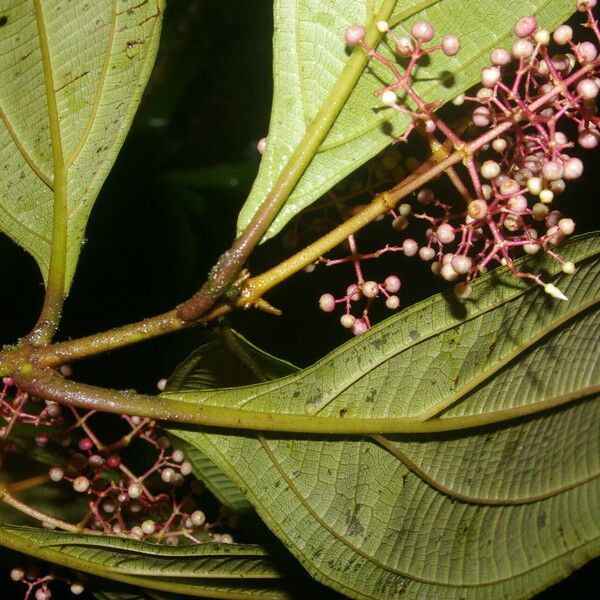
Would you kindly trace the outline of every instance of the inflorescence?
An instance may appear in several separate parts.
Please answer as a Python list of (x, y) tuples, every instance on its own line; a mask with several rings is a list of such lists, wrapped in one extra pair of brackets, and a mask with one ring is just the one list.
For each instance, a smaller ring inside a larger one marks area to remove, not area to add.
[(584, 167), (582, 160), (567, 153), (573, 148), (594, 149), (600, 141), (596, 103), (600, 87), (598, 50), (600, 33), (593, 11), (597, 0), (577, 0), (577, 9), (585, 15), (591, 41), (575, 42), (573, 28), (562, 24), (552, 33), (540, 27), (533, 16), (520, 17), (513, 30), (516, 38), (510, 50), (499, 48), (491, 52), (490, 65), (481, 70), (481, 87), (473, 94), (461, 94), (453, 103), (470, 107), (467, 126), (451, 128), (436, 112), (441, 103), (424, 101), (412, 85), (420, 58), (438, 51), (452, 57), (460, 51), (460, 41), (453, 35), (445, 35), (438, 44), (428, 45), (434, 37), (433, 27), (427, 22), (414, 23), (410, 36), (397, 36), (384, 21), (376, 27), (390, 38), (398, 61), (389, 60), (365, 43), (365, 28), (354, 24), (346, 30), (345, 39), (348, 46), (361, 46), (370, 57), (384, 65), (394, 81), (375, 93), (386, 107), (411, 117), (407, 131), (395, 142), (404, 142), (416, 131), (433, 150), (441, 148), (464, 153), (463, 168), (452, 167), (445, 172), (460, 196), (459, 202), (442, 198), (430, 187), (419, 189), (414, 198), (389, 212), (393, 229), (408, 234), (419, 222), (425, 225), (424, 239), (406, 236), (401, 244), (387, 245), (374, 252), (360, 253), (354, 235), (349, 239), (350, 255), (339, 259), (322, 258), (319, 262), (330, 266), (342, 263), (353, 263), (356, 278), (340, 298), (325, 292), (318, 301), (321, 310), (332, 313), (339, 304), (345, 308), (340, 323), (357, 335), (370, 328), (369, 309), (378, 297), (392, 310), (399, 308), (400, 277), (393, 273), (380, 282), (365, 278), (361, 262), (395, 251), (430, 262), (432, 272), (455, 285), (455, 294), (463, 300), (473, 292), (469, 282), (493, 265), (505, 265), (515, 277), (532, 281), (556, 299), (566, 300), (565, 294), (552, 283), (545, 283), (539, 274), (519, 270), (514, 261), (519, 255), (543, 252), (555, 259), (567, 275), (575, 273), (574, 263), (564, 261), (555, 249), (575, 230), (575, 222), (551, 206), (570, 181), (581, 177)]
[[(193, 466), (182, 449), (176, 448), (152, 419), (121, 415), (122, 431), (108, 444), (95, 433), (98, 425), (96, 411), (81, 411), (73, 407), (66, 409), (56, 402), (39, 400), (18, 389), (12, 378), (4, 376), (0, 391), (0, 463), (14, 453), (26, 453), (35, 460), (52, 464), (46, 474), (22, 481), (5, 484), (4, 502), (40, 522), (43, 527), (87, 534), (116, 536), (169, 545), (206, 543), (210, 542), (233, 543), (234, 539), (228, 531), (238, 529), (240, 517), (223, 505), (216, 509), (216, 518), (210, 520), (206, 508), (200, 506), (205, 489), (203, 482), (193, 477)], [(74, 494), (85, 499), (83, 510), (77, 510), (78, 503), (73, 504), (77, 522), (65, 521), (18, 500), (13, 494), (39, 485), (70, 486)], [(84, 591), (79, 580), (53, 572), (41, 576), (38, 571), (15, 566), (10, 577), (27, 585), (25, 598), (34, 597), (38, 600), (51, 598), (51, 582), (67, 581), (74, 595)], [(70, 374), (70, 368), (63, 366), (62, 375)], [(113, 431), (121, 427), (115, 422)], [(127, 451), (133, 445), (135, 452)]]

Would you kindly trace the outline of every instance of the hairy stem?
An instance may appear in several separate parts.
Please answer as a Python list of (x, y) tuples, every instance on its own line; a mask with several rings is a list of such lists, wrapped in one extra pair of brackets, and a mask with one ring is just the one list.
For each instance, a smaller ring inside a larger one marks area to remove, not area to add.
[[(235, 281), (248, 257), (264, 235), (273, 220), (291, 193), (322, 143), (362, 74), (370, 58), (360, 48), (356, 48), (344, 67), (336, 84), (332, 89), (271, 191), (265, 199), (244, 231), (234, 242), (231, 248), (223, 254), (215, 266), (210, 277), (197, 294), (178, 308), (177, 315), (182, 321), (194, 321), (207, 312)], [(374, 17), (368, 29), (366, 40), (372, 47), (376, 47), (383, 34), (376, 29), (376, 23), (389, 18), (397, 0), (384, 0), (380, 10)]]
[[(134, 415), (160, 420), (208, 427), (241, 429), (245, 430), (340, 435), (359, 435), (383, 433), (413, 434), (442, 432), (469, 429), (524, 417), (561, 406), (600, 393), (600, 386), (593, 386), (535, 403), (473, 416), (423, 419), (419, 416), (380, 418), (328, 417), (300, 414), (273, 413), (218, 406), (202, 403), (196, 399), (185, 400), (185, 394), (151, 396), (125, 391), (112, 390), (69, 381), (35, 370), (29, 374), (16, 374), (14, 378), (19, 388), (39, 398), (91, 410)], [(212, 395), (218, 396), (219, 391), (206, 391), (205, 400)]]

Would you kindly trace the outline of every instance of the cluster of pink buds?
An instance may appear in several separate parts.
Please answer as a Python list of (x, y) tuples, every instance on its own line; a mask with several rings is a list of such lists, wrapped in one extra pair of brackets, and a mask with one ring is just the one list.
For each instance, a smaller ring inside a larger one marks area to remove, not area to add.
[(55, 572), (54, 570), (47, 575), (41, 575), (37, 565), (32, 565), (26, 568), (20, 567), (14, 567), (10, 573), (10, 578), (16, 582), (20, 582), (26, 586), (23, 600), (35, 599), (36, 600), (49, 600), (53, 597), (51, 585), (56, 582), (61, 582), (67, 585), (71, 594), (78, 596), (82, 594), (85, 590), (84, 584), (78, 579), (61, 575)]
[[(459, 194), (460, 201), (441, 199), (433, 188), (422, 188), (416, 194), (414, 205), (407, 203), (390, 213), (394, 229), (411, 234), (401, 245), (387, 246), (376, 252), (362, 255), (353, 249), (351, 257), (334, 261), (321, 259), (326, 264), (354, 261), (358, 279), (340, 299), (324, 293), (319, 302), (322, 311), (331, 312), (338, 303), (346, 307), (341, 323), (358, 335), (370, 327), (368, 312), (371, 300), (382, 295), (393, 309), (400, 304), (394, 293), (401, 287), (395, 276), (392, 284), (365, 281), (360, 268), (360, 260), (395, 250), (430, 262), (433, 273), (456, 285), (457, 297), (466, 298), (471, 294), (470, 281), (491, 266), (503, 264), (517, 277), (530, 280), (539, 285), (552, 297), (565, 300), (565, 295), (554, 285), (543, 281), (539, 274), (519, 270), (513, 260), (521, 255), (544, 252), (557, 261), (565, 274), (575, 273), (575, 266), (561, 258), (556, 249), (575, 229), (575, 222), (552, 205), (569, 182), (581, 177), (584, 167), (579, 158), (568, 153), (572, 148), (593, 149), (600, 143), (596, 102), (600, 88), (598, 48), (600, 44), (600, 32), (593, 11), (597, 0), (577, 0), (577, 9), (585, 14), (589, 40), (576, 43), (572, 27), (563, 24), (552, 33), (540, 27), (533, 16), (520, 17), (514, 28), (516, 38), (510, 49), (498, 48), (491, 53), (490, 64), (481, 71), (481, 88), (475, 93), (455, 98), (455, 105), (470, 103), (470, 125), (459, 134), (436, 114), (440, 102), (426, 103), (412, 85), (413, 72), (420, 58), (435, 51), (452, 57), (460, 51), (460, 43), (454, 35), (447, 35), (437, 44), (428, 45), (434, 37), (433, 27), (428, 22), (418, 22), (412, 27), (410, 36), (397, 36), (384, 21), (377, 24), (378, 29), (390, 36), (397, 56), (407, 65), (403, 68), (366, 45), (364, 28), (356, 24), (346, 30), (346, 42), (352, 46), (360, 45), (371, 57), (386, 66), (394, 81), (375, 93), (387, 107), (411, 117), (411, 124), (399, 141), (405, 141), (415, 129), (433, 148), (445, 148), (448, 153), (459, 150), (464, 158), (445, 172)], [(370, 300), (359, 318), (352, 317), (350, 306), (360, 296)]]
[[(70, 485), (74, 493), (86, 496), (88, 510), (75, 525), (54, 518), (42, 519), (42, 525), (51, 528), (76, 529), (92, 534), (113, 535), (168, 544), (216, 542), (233, 543), (232, 534), (220, 531), (235, 529), (239, 526), (239, 517), (223, 505), (218, 516), (210, 522), (198, 505), (198, 499), (205, 491), (204, 483), (192, 477), (193, 468), (182, 449), (175, 448), (153, 420), (123, 415), (126, 431), (113, 442), (105, 444), (94, 431), (95, 411), (81, 412), (72, 406), (64, 413), (58, 404), (40, 402), (18, 390), (11, 378), (5, 378), (0, 397), (0, 422), (3, 442), (0, 457), (19, 449), (14, 439), (26, 427), (30, 436), (33, 427), (35, 444), (42, 448), (61, 448), (66, 457), (62, 464), (55, 464), (49, 469), (47, 481)], [(135, 454), (145, 457), (146, 464), (141, 474), (128, 466), (128, 449), (133, 444), (146, 444), (146, 449)]]
[[(43, 429), (45, 427), (60, 428), (64, 426), (64, 421), (60, 405), (51, 401), (40, 402), (30, 398), (28, 394), (15, 388), (14, 380), (10, 377), (3, 377), (0, 392), (0, 442), (5, 452), (11, 450), (14, 445), (10, 441), (11, 433), (17, 424), (24, 424), (38, 426)], [(41, 431), (35, 438), (35, 443), (39, 446), (44, 446), (48, 440), (48, 435)], [(2, 454), (0, 454), (0, 465), (2, 460)]]

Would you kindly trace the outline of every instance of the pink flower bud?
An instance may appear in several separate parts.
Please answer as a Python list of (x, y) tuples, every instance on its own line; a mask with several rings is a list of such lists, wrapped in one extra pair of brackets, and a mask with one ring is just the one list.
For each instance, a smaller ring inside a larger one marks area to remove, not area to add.
[(442, 49), (443, 53), (447, 56), (455, 56), (459, 52), (460, 48), (460, 42), (456, 36), (452, 35), (445, 35), (442, 40)]
[(429, 22), (423, 21), (414, 24), (411, 30), (411, 35), (417, 40), (421, 42), (429, 42), (433, 38), (434, 32), (432, 25)]
[(521, 38), (525, 38), (529, 36), (534, 32), (537, 27), (537, 23), (536, 19), (532, 16), (524, 16), (519, 19), (514, 26), (513, 30), (516, 35)]
[(345, 32), (345, 40), (348, 45), (353, 47), (359, 45), (363, 41), (366, 34), (366, 30), (363, 26), (355, 24), (347, 28)]

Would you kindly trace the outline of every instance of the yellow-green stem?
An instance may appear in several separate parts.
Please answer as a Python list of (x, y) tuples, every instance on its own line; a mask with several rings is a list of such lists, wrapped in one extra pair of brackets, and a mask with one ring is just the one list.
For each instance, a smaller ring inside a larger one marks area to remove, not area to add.
[(60, 319), (65, 293), (67, 246), (67, 173), (64, 161), (58, 112), (49, 46), (45, 28), (43, 12), (40, 0), (34, 0), (35, 14), (40, 44), (52, 147), (54, 176), (52, 186), (54, 195), (53, 212), (53, 222), (49, 269), (46, 285), (46, 292), (42, 309), (38, 322), (29, 336), (29, 341), (36, 345), (46, 344), (51, 340), (57, 330)]
[[(470, 429), (524, 417), (561, 406), (600, 393), (600, 384), (535, 403), (478, 415), (460, 417), (432, 418), (424, 421), (421, 416), (380, 418), (334, 417), (264, 412), (218, 406), (202, 403), (194, 399), (186, 400), (184, 393), (158, 396), (149, 396), (127, 391), (112, 390), (69, 381), (37, 370), (27, 374), (18, 373), (13, 377), (20, 389), (42, 399), (60, 402), (65, 405), (119, 414), (128, 414), (160, 420), (208, 427), (292, 433), (339, 435), (365, 435), (381, 433), (411, 434), (434, 433)], [(207, 391), (207, 397), (216, 392)]]
[[(213, 274), (196, 295), (179, 307), (177, 316), (184, 321), (196, 320), (210, 309), (220, 297), (235, 280), (251, 252), (261, 240), (275, 217), (295, 187), (321, 145), (360, 78), (370, 58), (361, 48), (357, 46), (345, 65), (335, 85), (328, 95), (274, 186), (261, 205), (248, 225), (229, 250), (221, 257), (214, 270)], [(383, 34), (375, 27), (379, 21), (388, 20), (398, 0), (384, 0), (379, 11), (373, 18), (367, 30), (365, 41), (370, 47), (376, 47)]]

